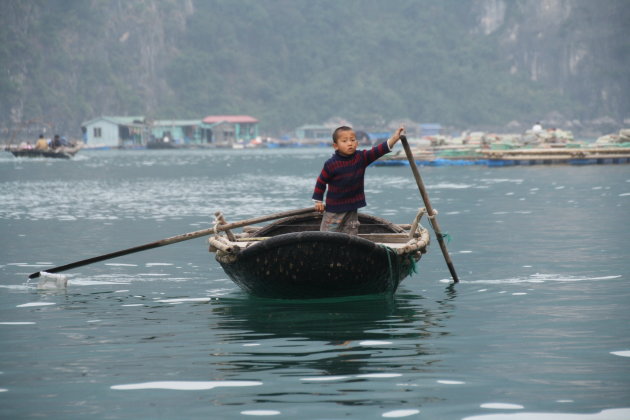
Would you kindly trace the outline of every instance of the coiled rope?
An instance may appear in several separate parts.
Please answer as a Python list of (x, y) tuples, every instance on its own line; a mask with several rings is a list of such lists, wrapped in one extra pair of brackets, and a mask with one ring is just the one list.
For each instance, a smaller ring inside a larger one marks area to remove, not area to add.
[[(387, 255), (388, 267), (388, 277), (391, 282), (396, 282), (400, 276), (401, 272), (399, 271), (395, 274), (399, 274), (395, 277), (392, 260), (392, 257), (396, 258), (398, 254), (395, 250), (383, 244), (378, 244), (378, 246), (382, 247), (385, 251)], [(416, 262), (410, 253), (407, 257), (409, 263), (409, 267), (407, 271), (403, 277), (411, 276), (413, 274), (417, 273), (417, 266)], [(403, 268), (400, 265), (399, 268)]]
[(388, 277), (390, 281), (395, 281), (393, 274), (393, 271), (391, 257), (390, 253), (392, 253), (396, 256), (396, 252), (391, 248), (383, 244), (377, 244), (385, 250), (387, 256), (388, 266)]

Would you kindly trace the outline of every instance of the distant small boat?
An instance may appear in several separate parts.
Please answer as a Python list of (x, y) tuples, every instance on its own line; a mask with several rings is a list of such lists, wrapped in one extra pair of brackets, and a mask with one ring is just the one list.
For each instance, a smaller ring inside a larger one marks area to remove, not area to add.
[(166, 141), (162, 139), (158, 139), (151, 141), (147, 142), (146, 147), (148, 149), (173, 149), (177, 147), (172, 141)]
[(285, 218), (258, 229), (252, 229), (241, 234), (229, 236), (216, 236), (209, 238), (210, 251), (216, 253), (215, 257), (226, 273), (236, 284), (249, 293), (262, 297), (288, 299), (302, 299), (325, 298), (391, 293), (395, 292), (401, 281), (415, 271), (416, 263), (427, 249), (429, 242), (429, 232), (418, 223), (421, 212), (412, 225), (398, 225), (374, 216), (359, 213), (360, 228), (358, 236), (341, 233), (318, 231), (322, 215), (315, 212)]
[(16, 157), (20, 157), (35, 158), (39, 157), (52, 158), (69, 159), (73, 157), (80, 149), (80, 147), (76, 147), (72, 148), (64, 147), (57, 149), (35, 149), (15, 148), (9, 147), (5, 147), (5, 151), (12, 153)]

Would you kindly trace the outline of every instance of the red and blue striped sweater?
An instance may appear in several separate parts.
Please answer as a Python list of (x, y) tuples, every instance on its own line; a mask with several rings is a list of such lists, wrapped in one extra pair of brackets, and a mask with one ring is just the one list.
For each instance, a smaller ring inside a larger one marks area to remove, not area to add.
[(328, 186), (328, 191), (326, 195), (326, 211), (336, 213), (351, 211), (366, 206), (364, 190), (364, 176), (366, 167), (376, 160), (390, 151), (386, 141), (367, 150), (360, 150), (349, 156), (345, 156), (336, 151), (334, 155), (326, 161), (322, 170), (317, 180), (312, 198), (321, 202)]

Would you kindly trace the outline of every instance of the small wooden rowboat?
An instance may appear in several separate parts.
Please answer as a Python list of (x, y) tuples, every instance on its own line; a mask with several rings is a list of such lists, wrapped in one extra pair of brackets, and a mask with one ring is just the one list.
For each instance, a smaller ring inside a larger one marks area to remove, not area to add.
[[(360, 228), (358, 237), (342, 233), (318, 231), (322, 215), (316, 212), (284, 218), (261, 228), (246, 228), (243, 233), (236, 234), (226, 231), (226, 236), (218, 235), (209, 238), (210, 251), (216, 253), (216, 259), (230, 278), (245, 291), (261, 297), (289, 299), (308, 299), (393, 293), (403, 279), (415, 271), (416, 263), (427, 249), (429, 242), (429, 232), (418, 223), (425, 209), (422, 209), (411, 225), (398, 225), (374, 216), (359, 213)], [(217, 225), (224, 224), (223, 215), (218, 215)]]

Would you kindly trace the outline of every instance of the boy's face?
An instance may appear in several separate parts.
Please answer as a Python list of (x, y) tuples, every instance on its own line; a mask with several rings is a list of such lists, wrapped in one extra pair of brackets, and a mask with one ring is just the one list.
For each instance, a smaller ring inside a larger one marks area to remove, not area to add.
[(358, 143), (356, 139), (355, 131), (351, 130), (345, 130), (338, 133), (337, 141), (332, 144), (335, 150), (340, 152), (343, 155), (347, 156), (351, 155), (356, 151)]

